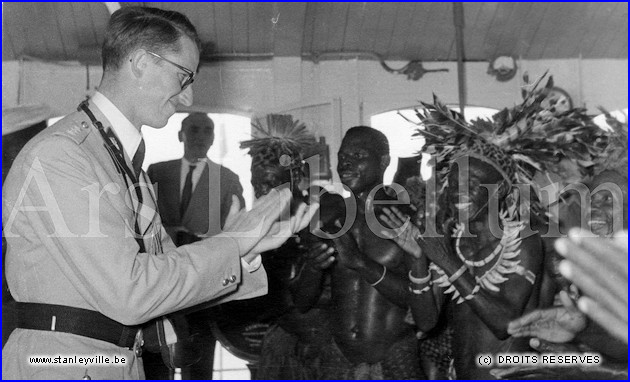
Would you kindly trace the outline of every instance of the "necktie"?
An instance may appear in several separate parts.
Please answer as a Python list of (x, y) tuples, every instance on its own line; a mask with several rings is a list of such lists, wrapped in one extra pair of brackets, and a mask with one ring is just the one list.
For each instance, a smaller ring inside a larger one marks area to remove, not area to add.
[(145, 144), (143, 139), (142, 138), (139, 146), (132, 160), (132, 166), (137, 180), (139, 176), (142, 168), (142, 164), (144, 159), (145, 153)]
[(180, 217), (184, 215), (190, 201), (192, 194), (192, 176), (195, 169), (197, 165), (190, 165), (189, 170), (186, 177), (182, 194), (180, 208)]

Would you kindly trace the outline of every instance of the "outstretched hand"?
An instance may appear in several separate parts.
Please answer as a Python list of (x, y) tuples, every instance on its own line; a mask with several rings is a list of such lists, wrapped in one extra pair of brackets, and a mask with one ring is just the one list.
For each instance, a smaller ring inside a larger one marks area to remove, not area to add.
[(288, 220), (279, 220), (281, 216), (288, 208), (291, 200), (291, 193), (289, 189), (273, 190), (266, 195), (256, 200), (253, 207), (250, 211), (240, 210), (240, 204), (237, 197), (233, 195), (231, 207), (224, 226), (223, 234), (232, 237), (238, 244), (240, 256), (244, 256), (250, 253), (259, 253), (277, 248), (295, 233), (306, 227), (319, 206), (316, 202), (310, 206), (300, 205), (295, 215)]
[(251, 252), (256, 253), (261, 253), (278, 248), (283, 244), (291, 237), (298, 232), (304, 229), (309, 223), (319, 207), (319, 203), (312, 203), (311, 206), (301, 202), (295, 214), (289, 218), (289, 222), (281, 220), (273, 223), (267, 235), (263, 236)]
[(554, 307), (547, 309), (533, 311), (509, 323), (507, 330), (509, 334), (515, 337), (535, 337), (542, 340), (557, 343), (565, 343), (573, 340), (577, 334), (586, 328), (587, 322), (586, 316), (579, 311), (565, 291), (561, 291), (560, 296), (563, 306)]
[(383, 236), (393, 241), (403, 250), (418, 260), (422, 255), (422, 251), (417, 241), (421, 234), (418, 226), (411, 222), (409, 217), (404, 215), (397, 207), (382, 208), (383, 214), (379, 216), (382, 221), (388, 225), (391, 229), (382, 229), (379, 233)]
[(571, 230), (569, 234), (569, 239), (558, 239), (555, 246), (557, 251), (566, 258), (559, 266), (561, 274), (578, 286), (584, 295), (578, 301), (578, 308), (619, 339), (628, 342), (628, 254), (627, 231), (620, 232), (613, 239), (588, 236), (578, 230)]

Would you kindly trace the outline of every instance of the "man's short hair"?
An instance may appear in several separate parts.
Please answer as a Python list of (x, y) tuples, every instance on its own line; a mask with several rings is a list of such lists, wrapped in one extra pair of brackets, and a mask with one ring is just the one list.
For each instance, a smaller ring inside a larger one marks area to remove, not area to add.
[(136, 49), (143, 48), (158, 54), (168, 51), (177, 53), (180, 49), (179, 40), (182, 36), (186, 36), (192, 40), (201, 52), (201, 43), (195, 28), (186, 16), (178, 12), (147, 7), (130, 6), (121, 8), (112, 14), (106, 30), (102, 51), (102, 62), (104, 72), (118, 70), (128, 55)]
[(212, 119), (205, 113), (195, 112), (190, 114), (182, 120), (181, 129), (182, 130), (187, 127), (195, 125), (198, 126), (209, 127), (211, 131), (214, 131), (214, 123)]
[(371, 144), (367, 149), (373, 152), (379, 156), (389, 155), (390, 151), (387, 137), (380, 131), (370, 127), (366, 126), (356, 126), (349, 129), (346, 133), (342, 141), (342, 145), (346, 139), (357, 138), (369, 141)]

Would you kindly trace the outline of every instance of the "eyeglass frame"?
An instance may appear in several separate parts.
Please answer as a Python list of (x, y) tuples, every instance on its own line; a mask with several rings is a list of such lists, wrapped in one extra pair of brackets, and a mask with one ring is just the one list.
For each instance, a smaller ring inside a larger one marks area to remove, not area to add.
[(187, 77), (181, 85), (181, 90), (183, 91), (184, 90), (190, 85), (194, 82), (195, 72), (168, 59), (156, 53), (149, 51), (146, 52), (157, 58), (165, 61), (171, 64), (181, 70), (187, 74)]

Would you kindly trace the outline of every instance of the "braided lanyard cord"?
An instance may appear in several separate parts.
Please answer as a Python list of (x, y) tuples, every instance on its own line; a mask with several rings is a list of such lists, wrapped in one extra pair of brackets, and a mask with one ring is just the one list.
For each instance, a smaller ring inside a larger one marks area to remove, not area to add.
[[(127, 165), (122, 150), (122, 145), (114, 134), (113, 137), (116, 141), (119, 147), (116, 147), (107, 135), (101, 122), (97, 120), (89, 108), (87, 100), (85, 100), (79, 105), (78, 110), (85, 112), (94, 126), (99, 132), (104, 141), (104, 146), (112, 159), (117, 170), (122, 176), (128, 191), (131, 187), (128, 180), (130, 179), (137, 196), (139, 205), (143, 204), (143, 199), (142, 192), (139, 186), (138, 180), (133, 172)], [(136, 234), (135, 240), (136, 240), (140, 248), (140, 252), (147, 252), (139, 225), (137, 215), (136, 217), (134, 226)]]

